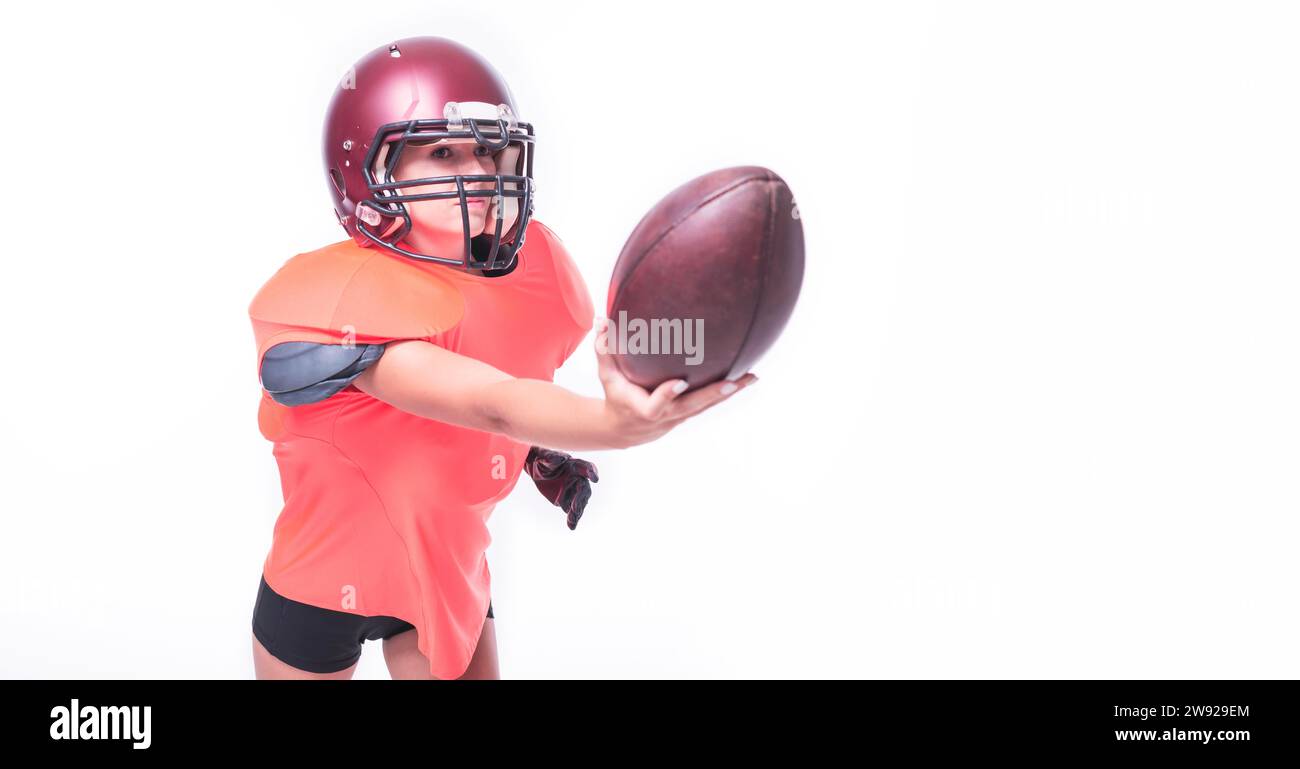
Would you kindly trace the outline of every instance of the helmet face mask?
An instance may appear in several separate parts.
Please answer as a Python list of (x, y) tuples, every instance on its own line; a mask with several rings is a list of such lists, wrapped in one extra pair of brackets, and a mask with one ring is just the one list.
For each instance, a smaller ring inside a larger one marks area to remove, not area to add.
[[(533, 172), (534, 137), (532, 125), (518, 120), (510, 90), (488, 63), (456, 42), (440, 38), (411, 38), (372, 51), (353, 67), (340, 85), (326, 115), (323, 154), (337, 218), (359, 246), (377, 246), (407, 258), (468, 269), (501, 271), (511, 269), (522, 246), (536, 199)], [(407, 164), (418, 171), (394, 178), (404, 157), (417, 146), (442, 143), (492, 152), (496, 166), (475, 174), (460, 166), (455, 174), (429, 176), (437, 170), (427, 162)], [(441, 210), (428, 200), (454, 202), (458, 210), (459, 227)]]
[[(407, 257), (474, 269), (497, 270), (509, 268), (523, 241), (522, 235), (531, 217), (533, 205), (532, 154), (534, 138), (531, 125), (508, 122), (505, 118), (504, 119), (416, 120), (384, 124), (377, 132), (364, 161), (364, 175), (370, 199), (358, 202), (358, 231), (378, 245)], [(407, 148), (447, 139), (469, 140), (494, 152), (515, 146), (519, 151), (514, 173), (470, 175), (450, 175), (397, 180), (392, 176)], [(399, 244), (412, 231), (412, 213), (407, 204), (427, 200), (458, 200), (464, 245), (460, 258), (418, 253)], [(492, 213), (483, 234), (491, 245), (475, 249), (476, 234), (470, 219), (468, 199), (488, 197)], [(374, 168), (383, 146), (391, 147), (383, 159), (382, 177), (376, 178)], [(505, 209), (513, 208), (515, 213), (508, 217)], [(412, 188), (426, 188), (414, 193)], [(390, 224), (381, 230), (386, 219)]]

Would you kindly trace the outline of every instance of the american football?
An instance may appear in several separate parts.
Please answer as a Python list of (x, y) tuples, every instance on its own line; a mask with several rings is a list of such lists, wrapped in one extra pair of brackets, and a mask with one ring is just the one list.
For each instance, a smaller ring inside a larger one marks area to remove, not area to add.
[(743, 375), (774, 344), (790, 317), (800, 291), (804, 269), (804, 240), (799, 211), (789, 186), (773, 171), (756, 165), (721, 169), (691, 180), (669, 193), (642, 218), (624, 245), (614, 269), (607, 298), (607, 316), (610, 321), (608, 345), (621, 374), (648, 390), (673, 377), (686, 380), (690, 388)]

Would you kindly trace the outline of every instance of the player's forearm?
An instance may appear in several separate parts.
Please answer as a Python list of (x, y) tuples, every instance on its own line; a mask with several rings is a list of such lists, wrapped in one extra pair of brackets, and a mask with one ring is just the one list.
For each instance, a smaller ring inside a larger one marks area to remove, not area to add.
[(683, 420), (729, 396), (737, 386), (726, 382), (720, 387), (703, 388), (679, 402), (673, 399), (685, 389), (685, 380), (665, 380), (651, 394), (621, 376), (607, 357), (597, 357), (606, 398), (587, 398), (540, 379), (518, 379), (486, 363), (457, 354), (428, 343), (413, 340), (390, 344), (381, 358), (351, 382), (358, 389), (407, 413), (467, 428), (504, 434), (518, 441), (565, 451), (578, 451), (626, 448), (656, 440)]
[(627, 447), (615, 429), (605, 400), (582, 396), (551, 383), (535, 379), (520, 378), (501, 381), (489, 385), (482, 393), (484, 408), (492, 421), (492, 430), (506, 435), (518, 441), (565, 451), (601, 450)]

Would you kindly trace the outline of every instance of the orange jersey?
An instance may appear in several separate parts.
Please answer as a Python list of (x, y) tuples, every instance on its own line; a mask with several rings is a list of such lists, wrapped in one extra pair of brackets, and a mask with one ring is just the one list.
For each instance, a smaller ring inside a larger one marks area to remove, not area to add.
[[(497, 503), (515, 487), (530, 446), (502, 435), (459, 427), (405, 413), (351, 386), (322, 401), (291, 408), (277, 403), (263, 390), (259, 411), (259, 429), (274, 445), (284, 499), (263, 573), (274, 592), (305, 604), (366, 616), (389, 615), (412, 623), (435, 678), (455, 679), (465, 672), (480, 634), (490, 599), (490, 575), (485, 553), (491, 538), (485, 523)], [(529, 225), (516, 269), (500, 277), (483, 277), (456, 268), (409, 259), (380, 248), (362, 248), (348, 240), (290, 258), (257, 294), (249, 309), (257, 344), (258, 372), (265, 352), (280, 342), (369, 343), (419, 339), (482, 361), (516, 377), (551, 381), (555, 370), (571, 355), (593, 325), (593, 306), (579, 271), (555, 234), (535, 219)]]

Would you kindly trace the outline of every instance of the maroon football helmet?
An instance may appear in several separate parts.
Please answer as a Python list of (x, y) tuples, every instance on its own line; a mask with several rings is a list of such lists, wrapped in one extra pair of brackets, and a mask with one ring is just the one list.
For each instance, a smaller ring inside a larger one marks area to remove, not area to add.
[[(520, 121), (509, 87), (491, 65), (474, 52), (453, 41), (434, 37), (403, 39), (376, 49), (357, 62), (341, 81), (328, 107), (323, 134), (323, 156), (329, 189), (340, 225), (362, 246), (377, 245), (409, 258), (483, 270), (509, 270), (524, 243), (525, 231), (533, 210), (534, 190), (532, 174), (534, 136), (532, 125)], [(407, 146), (448, 138), (470, 139), (496, 154), (497, 174), (444, 176), (394, 181), (392, 172)], [(405, 202), (459, 198), (464, 240), (461, 254), (422, 254), (401, 243), (413, 225)], [(472, 232), (466, 198), (489, 197), (487, 224), (481, 233)], [(382, 146), (389, 146), (379, 178), (375, 175), (374, 163)], [(405, 192), (410, 187), (429, 187), (437, 191)], [(518, 152), (501, 152), (508, 147), (518, 147)], [(513, 168), (500, 167), (511, 159)]]

